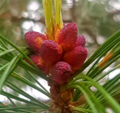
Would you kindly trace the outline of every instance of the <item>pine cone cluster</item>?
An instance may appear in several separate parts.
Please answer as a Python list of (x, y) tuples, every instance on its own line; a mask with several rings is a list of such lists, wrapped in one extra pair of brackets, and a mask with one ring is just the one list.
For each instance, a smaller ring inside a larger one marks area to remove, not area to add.
[[(54, 82), (61, 85), (67, 83), (70, 76), (74, 73), (79, 69), (80, 69), (86, 59), (87, 55), (87, 51), (84, 46), (85, 46), (85, 40), (84, 36), (78, 36), (78, 31), (75, 23), (70, 23), (66, 25), (59, 31), (58, 35), (53, 39), (55, 40), (49, 40), (47, 36), (37, 32), (31, 31), (27, 32), (25, 35), (25, 39), (27, 44), (31, 50), (34, 54), (31, 54), (29, 57), (33, 62), (45, 75), (49, 75), (49, 76), (53, 81)], [(27, 62), (29, 63), (28, 60)]]

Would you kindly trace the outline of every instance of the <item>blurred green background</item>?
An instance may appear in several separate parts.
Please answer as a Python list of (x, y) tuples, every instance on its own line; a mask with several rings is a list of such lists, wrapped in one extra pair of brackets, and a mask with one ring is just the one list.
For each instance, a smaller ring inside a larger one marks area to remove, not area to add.
[[(106, 39), (118, 30), (120, 29), (120, 0), (62, 0), (62, 12), (63, 22), (66, 24), (70, 22), (75, 22), (77, 25), (79, 33), (79, 35), (84, 35), (86, 39), (86, 47), (89, 53), (88, 57), (102, 44), (103, 44)], [(0, 33), (7, 37), (9, 40), (18, 46), (27, 46), (24, 39), (24, 35), (26, 32), (31, 30), (41, 32), (39, 33), (44, 33), (46, 28), (45, 26), (44, 13), (43, 14), (42, 0), (0, 0)], [(20, 74), (25, 76), (29, 79), (30, 79), (24, 71), (23, 69), (19, 68), (17, 70)], [(24, 85), (20, 83), (17, 83), (17, 81), (12, 81), (21, 87), (24, 87)], [(43, 81), (43, 84), (46, 84), (47, 87), (47, 83)], [(30, 91), (30, 89), (26, 87), (27, 88), (25, 89)], [(1, 60), (0, 58), (0, 62), (5, 62)], [(39, 94), (37, 94), (41, 96), (43, 95)], [(29, 92), (31, 95), (32, 90), (31, 92)], [(116, 64), (118, 63), (120, 62), (116, 62)], [(39, 98), (39, 97), (40, 96), (36, 97)]]

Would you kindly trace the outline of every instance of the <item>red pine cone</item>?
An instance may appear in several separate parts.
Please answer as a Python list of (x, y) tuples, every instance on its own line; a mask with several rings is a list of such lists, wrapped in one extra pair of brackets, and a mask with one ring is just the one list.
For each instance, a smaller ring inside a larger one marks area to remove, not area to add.
[(62, 47), (53, 41), (49, 40), (44, 40), (46, 41), (43, 41), (42, 45), (41, 43), (40, 54), (41, 58), (47, 63), (45, 64), (52, 65), (60, 60), (62, 56)]
[(34, 31), (30, 31), (25, 34), (25, 39), (27, 44), (32, 51), (38, 54), (39, 54), (39, 52), (41, 45), (42, 42), (47, 39), (45, 35), (39, 33)]
[[(45, 75), (49, 74), (49, 68), (41, 58), (39, 55), (32, 55), (28, 57), (33, 61), (33, 62)], [(29, 61), (25, 60), (29, 63), (30, 65)]]
[(78, 36), (76, 42), (74, 46), (74, 48), (78, 46), (80, 46), (84, 47), (86, 42), (84, 36), (80, 35), (82, 36)]
[(70, 78), (71, 72), (72, 72), (71, 67), (68, 63), (60, 61), (61, 62), (58, 62), (52, 67), (51, 72), (52, 77), (53, 81), (54, 81), (59, 84), (63, 84), (67, 83), (68, 79)]
[(70, 64), (72, 68), (72, 71), (73, 73), (79, 69), (80, 69), (80, 68), (83, 64), (87, 56), (87, 51), (84, 47), (80, 46), (75, 47), (73, 50), (66, 52), (68, 53), (65, 53), (63, 60), (64, 61)]
[(63, 45), (62, 46), (65, 52), (66, 51), (71, 50), (76, 42), (77, 38), (77, 27), (75, 23), (71, 23), (67, 24), (67, 25), (62, 28), (64, 29), (61, 29), (60, 33), (57, 39), (56, 40), (56, 41), (59, 45)]

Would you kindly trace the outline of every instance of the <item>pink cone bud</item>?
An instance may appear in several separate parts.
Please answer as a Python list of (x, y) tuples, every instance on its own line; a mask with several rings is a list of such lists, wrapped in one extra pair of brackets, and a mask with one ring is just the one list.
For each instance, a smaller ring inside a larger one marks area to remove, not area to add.
[[(33, 62), (44, 74), (48, 75), (49, 73), (49, 68), (41, 58), (39, 55), (32, 55), (28, 57), (33, 61)], [(30, 64), (27, 60), (26, 61)]]
[(71, 72), (72, 72), (71, 67), (68, 63), (60, 61), (61, 62), (58, 62), (52, 67), (51, 72), (52, 77), (53, 81), (59, 84), (63, 84), (67, 83), (68, 79), (70, 78)]
[(57, 39), (56, 40), (56, 41), (59, 45), (63, 45), (62, 46), (65, 52), (66, 51), (71, 50), (76, 42), (77, 38), (77, 27), (75, 23), (71, 23), (67, 24), (67, 25), (62, 28), (64, 29), (61, 29), (60, 33)]
[(76, 42), (74, 46), (74, 48), (78, 46), (80, 46), (84, 47), (86, 42), (84, 36), (80, 35), (82, 36), (78, 36)]
[(27, 44), (32, 51), (38, 54), (39, 54), (40, 49), (41, 45), (41, 44), (45, 39), (46, 41), (46, 36), (40, 33), (34, 31), (30, 31), (25, 34), (25, 39)]
[(73, 73), (79, 69), (80, 69), (80, 68), (83, 64), (87, 57), (87, 51), (84, 47), (80, 46), (75, 47), (73, 50), (66, 52), (68, 53), (65, 53), (63, 60), (64, 61), (70, 64), (72, 68)]
[(62, 47), (58, 45), (58, 44), (53, 41), (49, 40), (45, 40), (41, 45), (40, 54), (41, 58), (47, 63), (45, 64), (52, 65), (60, 60), (62, 56)]

